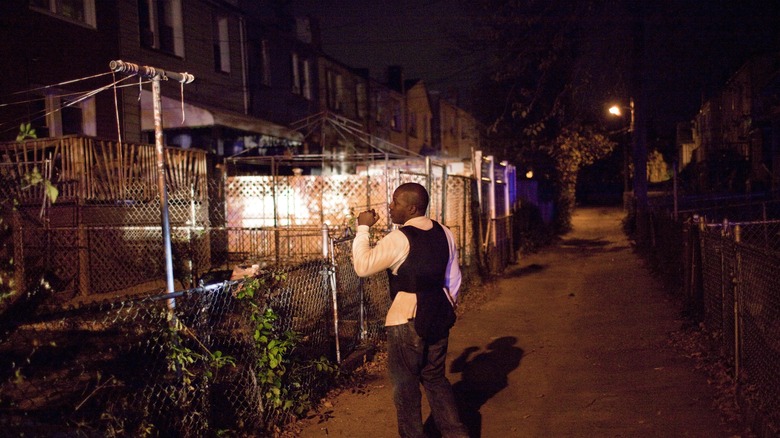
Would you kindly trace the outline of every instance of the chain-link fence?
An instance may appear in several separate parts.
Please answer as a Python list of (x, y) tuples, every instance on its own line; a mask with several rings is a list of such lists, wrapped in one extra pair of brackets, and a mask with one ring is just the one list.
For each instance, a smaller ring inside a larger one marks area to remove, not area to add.
[[(0, 346), (4, 360), (1, 377), (0, 424), (10, 436), (202, 436), (218, 430), (263, 431), (273, 406), (263, 403), (263, 385), (258, 384), (258, 363), (252, 339), (253, 328), (248, 309), (235, 298), (229, 284), (183, 293), (139, 299), (127, 299), (56, 311), (28, 314), (22, 319), (6, 321), (6, 336)], [(218, 369), (213, 364), (213, 353), (218, 351), (235, 362)], [(314, 381), (304, 382), (313, 394), (324, 389)], [(284, 293), (268, 305), (283, 308)], [(175, 296), (175, 308), (168, 306), (169, 296)]]
[[(292, 353), (297, 365), (285, 364), (293, 380), (286, 397), (313, 400), (327, 388), (328, 380), (316, 372), (311, 362), (322, 356), (334, 362), (369, 342), (376, 343), (383, 338), (383, 317), (389, 306), (386, 273), (363, 279), (357, 278), (351, 264), (351, 237), (334, 241), (330, 258), (271, 268), (259, 276), (266, 289), (252, 301), (238, 298), (243, 282), (217, 281), (211, 285), (176, 293), (132, 298), (122, 297), (66, 308), (39, 305), (47, 299), (48, 287), (38, 287), (1, 322), (0, 354), (4, 359), (0, 371), (0, 427), (12, 435), (45, 436), (56, 433), (90, 436), (202, 436), (222, 430), (260, 436), (277, 421), (281, 407), (274, 405), (262, 378), (261, 352), (256, 349), (258, 308), (270, 307), (279, 317), (277, 331), (293, 330), (299, 342)], [(221, 367), (214, 366), (219, 358), (232, 360)]]
[[(495, 220), (489, 218), (478, 199), (498, 199), (503, 207), (504, 183), (496, 183), (498, 193), (491, 197), (489, 185), (483, 186), (481, 196), (476, 195), (473, 178), (447, 174), (445, 164), (423, 160), (368, 162), (354, 166), (364, 172), (350, 175), (224, 175), (231, 167), (209, 166), (203, 151), (184, 151), (166, 147), (168, 196), (166, 211), (169, 222), (175, 289), (190, 288), (209, 271), (230, 269), (237, 264), (250, 262), (264, 265), (298, 263), (320, 257), (327, 239), (354, 225), (355, 214), (372, 207), (380, 213), (379, 227), (390, 229), (388, 206), (393, 189), (403, 182), (417, 181), (430, 189), (430, 216), (451, 228), (454, 233), (462, 267), (467, 279), (478, 272), (478, 267), (488, 265), (487, 271), (499, 271), (512, 260), (510, 212), (504, 212)], [(35, 281), (38, 272), (46, 271), (58, 277), (58, 302), (81, 301), (164, 291), (167, 269), (160, 223), (163, 213), (155, 187), (154, 147), (72, 137), (0, 145), (9, 169), (18, 177), (31, 166), (27, 159), (48, 160), (52, 183), (63, 188), (60, 200), (38, 217), (36, 207), (22, 207), (17, 217), (17, 277), (24, 286)]]
[[(708, 208), (682, 210), (676, 219), (664, 209), (651, 210), (649, 252), (654, 265), (676, 289), (683, 292), (690, 315), (699, 322), (716, 342), (715, 347), (734, 375), (738, 397), (762, 420), (757, 423), (772, 434), (780, 433), (780, 343), (780, 280), (775, 274), (780, 268), (780, 223), (774, 210), (775, 202), (763, 200), (749, 204), (738, 198), (735, 203)], [(740, 222), (730, 221), (731, 217), (738, 217)]]
[[(306, 361), (323, 356), (337, 363), (362, 346), (382, 340), (384, 316), (389, 306), (386, 273), (359, 279), (352, 268), (351, 247), (355, 215), (372, 207), (381, 214), (374, 241), (391, 229), (387, 207), (392, 190), (402, 182), (416, 181), (430, 188), (430, 215), (453, 230), (466, 285), (484, 260), (510, 260), (506, 251), (492, 257), (489, 252), (507, 245), (484, 244), (480, 232), (493, 230), (496, 241), (511, 241), (511, 236), (495, 232), (499, 228), (511, 233), (511, 215), (481, 226), (480, 208), (473, 178), (445, 174), (444, 167), (405, 165), (356, 175), (306, 176), (214, 175), (206, 182), (203, 157), (169, 152), (169, 158), (181, 164), (166, 175), (170, 186), (168, 210), (175, 288), (186, 292), (163, 295), (167, 268), (160, 224), (162, 210), (156, 193), (139, 180), (151, 178), (152, 166), (141, 166), (150, 172), (118, 171), (111, 165), (140, 160), (148, 165), (150, 154), (143, 147), (120, 148), (116, 145), (74, 140), (53, 146), (43, 141), (34, 149), (64, 151), (69, 147), (87, 148), (76, 156), (105, 157), (98, 166), (108, 179), (94, 192), (59, 176), (56, 182), (68, 187), (65, 197), (39, 215), (40, 205), (22, 207), (9, 214), (7, 223), (14, 224), (8, 247), (16, 260), (15, 275), (25, 292), (2, 304), (0, 352), (7, 360), (0, 371), (0, 428), (36, 436), (60, 429), (88, 435), (135, 435), (200, 436), (207, 430), (254, 430), (268, 426), (274, 414), (258, 382), (258, 355), (253, 348), (252, 316), (236, 296), (237, 284), (224, 282), (237, 265), (256, 264), (276, 276), (262, 302), (279, 314), (279, 330), (294, 330), (301, 338), (295, 354)], [(216, 351), (235, 359), (236, 365), (213, 369), (209, 356)], [(306, 372), (297, 377), (302, 388), (318, 392), (319, 382)], [(62, 160), (52, 167), (62, 170), (67, 167)], [(198, 183), (186, 184), (188, 174)]]

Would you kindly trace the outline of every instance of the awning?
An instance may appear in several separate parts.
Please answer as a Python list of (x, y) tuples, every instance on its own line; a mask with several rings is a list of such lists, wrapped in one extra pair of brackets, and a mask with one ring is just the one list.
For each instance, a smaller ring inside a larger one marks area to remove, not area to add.
[[(161, 95), (163, 129), (194, 128), (216, 126), (222, 126), (251, 133), (271, 136), (297, 142), (303, 142), (304, 137), (302, 133), (265, 120), (238, 113), (206, 107), (201, 105), (196, 106), (185, 102), (182, 107), (182, 102)], [(142, 130), (149, 131), (154, 130), (153, 100), (151, 91), (141, 90), (141, 124)]]

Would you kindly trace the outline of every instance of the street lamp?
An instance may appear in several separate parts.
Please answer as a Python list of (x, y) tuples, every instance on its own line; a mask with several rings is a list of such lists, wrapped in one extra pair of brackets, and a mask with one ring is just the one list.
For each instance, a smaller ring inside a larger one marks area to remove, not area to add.
[(609, 108), (609, 113), (616, 116), (621, 117), (623, 109), (628, 109), (630, 112), (630, 124), (628, 129), (630, 133), (633, 133), (635, 121), (634, 102), (633, 98), (630, 99), (629, 107), (622, 107), (618, 105), (614, 105)]
[(624, 210), (628, 210), (630, 206), (631, 194), (629, 179), (630, 168), (629, 164), (630, 160), (629, 151), (629, 144), (633, 144), (633, 140), (635, 124), (634, 99), (630, 98), (629, 107), (623, 107), (615, 104), (608, 109), (609, 113), (617, 117), (622, 117), (624, 109), (628, 109), (630, 114), (630, 121), (628, 131), (632, 141), (623, 145), (623, 170), (624, 174), (623, 201)]

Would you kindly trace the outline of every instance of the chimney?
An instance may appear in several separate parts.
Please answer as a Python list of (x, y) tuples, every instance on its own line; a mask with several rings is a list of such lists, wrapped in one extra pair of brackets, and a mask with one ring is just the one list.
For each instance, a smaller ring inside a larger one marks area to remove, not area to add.
[(403, 88), (404, 83), (403, 70), (402, 66), (398, 65), (392, 65), (387, 67), (387, 86), (390, 88), (402, 93), (406, 92)]
[(302, 42), (312, 45), (317, 49), (321, 49), (321, 34), (319, 25), (319, 21), (317, 18), (309, 16), (299, 16), (295, 18), (295, 31), (297, 39)]

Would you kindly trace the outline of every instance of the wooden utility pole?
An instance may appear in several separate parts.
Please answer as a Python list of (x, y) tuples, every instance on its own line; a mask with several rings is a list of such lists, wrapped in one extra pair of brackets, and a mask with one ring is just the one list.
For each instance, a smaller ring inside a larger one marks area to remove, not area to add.
[[(163, 140), (162, 117), (160, 87), (160, 80), (173, 80), (187, 85), (195, 80), (194, 76), (188, 73), (169, 72), (162, 69), (134, 64), (118, 60), (109, 62), (110, 69), (114, 72), (141, 76), (152, 80), (155, 141), (158, 187), (161, 210), (162, 233), (164, 245), (166, 269), (166, 284), (168, 293), (173, 293), (175, 289), (174, 285), (172, 255), (167, 190), (165, 177), (166, 171), (165, 154)], [(175, 301), (171, 299), (167, 302), (170, 308), (175, 307)]]
[(645, 6), (639, 2), (633, 6), (633, 28), (631, 70), (631, 84), (634, 109), (632, 113), (632, 154), (634, 169), (633, 189), (634, 193), (636, 229), (636, 238), (638, 243), (644, 244), (649, 234), (648, 207), (647, 156), (647, 113), (646, 82), (643, 78), (645, 66)]

